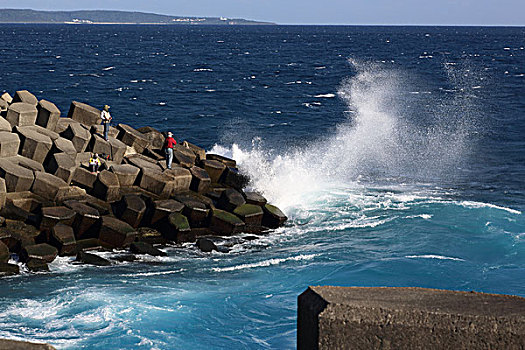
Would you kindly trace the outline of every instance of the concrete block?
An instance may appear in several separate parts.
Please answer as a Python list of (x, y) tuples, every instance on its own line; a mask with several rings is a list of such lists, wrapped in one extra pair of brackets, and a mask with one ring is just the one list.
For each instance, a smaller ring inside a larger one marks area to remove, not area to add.
[(203, 193), (207, 192), (210, 188), (211, 180), (207, 172), (203, 169), (194, 165), (190, 170), (192, 177), (190, 185), (190, 189), (194, 191), (199, 193)]
[(102, 120), (101, 117), (101, 111), (96, 108), (86, 104), (75, 101), (73, 101), (70, 106), (68, 114), (68, 118), (75, 120), (89, 127), (95, 125), (100, 124)]
[(68, 128), (70, 124), (80, 124), (79, 122), (70, 118), (62, 117), (58, 119), (56, 126), (54, 130), (56, 133), (60, 134), (66, 130)]
[(60, 110), (53, 103), (43, 99), (39, 101), (37, 106), (38, 114), (37, 113), (36, 125), (49, 129), (54, 131), (56, 127), (58, 120), (60, 117)]
[(394, 288), (338, 287), (308, 287), (308, 289), (298, 297), (297, 346), (298, 350), (307, 349), (523, 349), (525, 342), (525, 298), (514, 296), (417, 288)]
[(10, 105), (7, 112), (6, 120), (10, 123), (11, 127), (18, 126), (29, 126), (34, 125), (37, 117), (38, 112), (36, 106), (28, 103), (17, 102)]
[(149, 143), (149, 147), (159, 150), (163, 148), (165, 140), (165, 136), (159, 131), (152, 127), (146, 126), (147, 127), (142, 127), (137, 129), (137, 131), (141, 132), (143, 136), (147, 139)]
[(114, 173), (117, 177), (121, 187), (129, 187), (134, 185), (136, 179), (140, 172), (140, 169), (130, 164), (123, 164), (119, 165), (112, 165), (109, 170)]
[(99, 240), (104, 243), (114, 248), (118, 248), (128, 246), (133, 242), (137, 234), (134, 228), (125, 222), (112, 217), (107, 216), (103, 216), (102, 219), (101, 226), (99, 234)]
[(15, 130), (19, 134), (20, 138), (20, 154), (25, 157), (32, 159), (43, 164), (45, 159), (47, 155), (51, 149), (53, 144), (51, 138), (36, 131), (32, 128), (26, 127), (16, 127)]
[(10, 157), (17, 156), (20, 145), (20, 139), (18, 135), (14, 133), (4, 131), (0, 131), (0, 158)]
[(173, 193), (179, 193), (186, 192), (190, 190), (190, 185), (192, 181), (192, 173), (187, 169), (173, 165), (172, 169), (168, 169), (163, 172), (170, 177), (171, 177), (173, 186)]
[(11, 162), (7, 160), (2, 160), (0, 163), (0, 177), (4, 178), (6, 186), (7, 192), (18, 192), (29, 191), (33, 185), (34, 179), (34, 175), (32, 171)]
[(139, 186), (147, 191), (151, 192), (157, 195), (162, 199), (166, 199), (169, 198), (173, 191), (173, 186), (172, 178), (166, 174), (159, 171), (148, 168), (143, 168), (140, 175)]
[(9, 104), (11, 104), (13, 100), (13, 99), (10, 95), (9, 93), (5, 92), (0, 96), (0, 100), (1, 99), (5, 101)]
[(107, 170), (103, 170), (103, 171), (99, 173), (97, 178), (93, 186), (93, 193), (96, 197), (104, 200), (108, 202), (112, 202), (120, 199), (119, 183), (118, 178), (115, 174)]
[(65, 131), (63, 131), (60, 135), (65, 138), (71, 141), (75, 147), (78, 152), (84, 152), (91, 138), (90, 132), (83, 126), (79, 123), (70, 123)]
[[(12, 132), (12, 127), (10, 123), (3, 117), (0, 116), (0, 131)], [(6, 109), (7, 111), (7, 106)], [(3, 111), (5, 110), (0, 110)]]
[(207, 172), (210, 178), (212, 183), (218, 183), (221, 178), (222, 175), (226, 168), (226, 166), (221, 162), (214, 160), (203, 160), (201, 163), (202, 168)]
[(47, 162), (45, 167), (46, 171), (62, 179), (68, 184), (70, 184), (77, 166), (74, 158), (70, 155), (66, 153), (55, 153)]
[(53, 145), (51, 150), (50, 151), (51, 154), (62, 153), (64, 153), (69, 155), (73, 157), (76, 157), (77, 152), (75, 147), (71, 141), (65, 138), (61, 137), (60, 137), (53, 141)]
[(19, 90), (21, 91), (16, 91), (16, 92), (13, 98), (12, 103), (21, 103), (19, 102), (30, 104), (34, 106), (38, 105), (38, 100), (33, 94), (26, 90)]
[(127, 145), (135, 149), (137, 153), (143, 153), (145, 148), (148, 146), (149, 142), (143, 134), (128, 125), (124, 124), (118, 124), (117, 128), (119, 129), (119, 133), (117, 138)]
[(65, 181), (58, 177), (48, 173), (42, 172), (35, 172), (35, 179), (31, 189), (32, 192), (46, 199), (53, 201), (58, 201), (65, 197), (68, 192), (69, 185)]

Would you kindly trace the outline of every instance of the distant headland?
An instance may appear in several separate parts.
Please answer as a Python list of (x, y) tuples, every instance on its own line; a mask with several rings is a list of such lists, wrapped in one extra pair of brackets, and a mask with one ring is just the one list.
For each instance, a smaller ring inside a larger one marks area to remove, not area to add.
[(274, 23), (248, 20), (236, 18), (214, 17), (193, 17), (173, 16), (150, 13), (121, 11), (99, 10), (59, 11), (40, 11), (28, 9), (0, 9), (0, 23), (22, 23), (77, 24), (143, 24), (166, 25), (274, 25)]

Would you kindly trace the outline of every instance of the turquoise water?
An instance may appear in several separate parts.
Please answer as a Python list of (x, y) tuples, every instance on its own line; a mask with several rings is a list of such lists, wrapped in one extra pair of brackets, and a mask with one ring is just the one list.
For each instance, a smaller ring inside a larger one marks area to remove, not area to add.
[(217, 238), (217, 243), (229, 249), (229, 253), (202, 253), (191, 244), (166, 247), (167, 258), (141, 257), (142, 261), (101, 268), (71, 264), (71, 258), (57, 258), (47, 274), (24, 274), (0, 280), (0, 336), (48, 342), (62, 349), (199, 349), (204, 348), (261, 349), (295, 348), (297, 296), (310, 285), (369, 286), (412, 286), (525, 295), (525, 216), (525, 143), (522, 136), (525, 129), (525, 60), (523, 28), (333, 27), (184, 28), (118, 26), (85, 27), (51, 26), (0, 26), (0, 31), (10, 45), (2, 49), (0, 87), (12, 92), (23, 87), (51, 100), (66, 112), (71, 98), (102, 105), (110, 100), (115, 118), (137, 127), (145, 125), (174, 130), (178, 139), (188, 138), (214, 152), (234, 157), (251, 179), (250, 187), (259, 190), (289, 216), (288, 224), (268, 235)]

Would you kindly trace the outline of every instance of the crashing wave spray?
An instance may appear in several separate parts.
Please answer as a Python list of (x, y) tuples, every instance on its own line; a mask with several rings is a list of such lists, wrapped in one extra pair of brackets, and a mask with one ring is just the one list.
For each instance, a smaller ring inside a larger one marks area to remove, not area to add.
[(251, 186), (282, 208), (297, 207), (317, 199), (322, 190), (339, 187), (345, 188), (358, 186), (358, 181), (382, 181), (386, 179), (409, 178), (413, 181), (428, 181), (429, 174), (434, 179), (447, 172), (451, 165), (455, 164), (465, 155), (468, 123), (461, 122), (447, 123), (445, 127), (434, 125), (419, 127), (409, 122), (409, 118), (398, 111), (405, 101), (403, 94), (403, 84), (400, 74), (393, 70), (385, 69), (378, 65), (349, 60), (356, 71), (356, 75), (343, 81), (337, 94), (348, 104), (349, 119), (337, 127), (335, 134), (323, 139), (308, 143), (306, 147), (289, 149), (285, 152), (277, 155), (261, 146), (260, 139), (254, 139), (251, 150), (244, 150), (234, 144), (230, 150), (216, 145), (212, 151), (231, 156), (237, 160), (242, 171), (248, 173), (251, 178)]

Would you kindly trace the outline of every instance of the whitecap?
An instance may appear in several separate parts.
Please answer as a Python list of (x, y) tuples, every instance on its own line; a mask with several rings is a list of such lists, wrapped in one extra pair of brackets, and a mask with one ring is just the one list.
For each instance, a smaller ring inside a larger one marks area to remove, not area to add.
[(434, 216), (430, 214), (420, 214), (418, 215), (413, 215), (407, 216), (404, 218), (410, 219), (417, 218), (421, 218), (427, 220), (431, 219)]
[(483, 87), (481, 86), (473, 86), (472, 89), (480, 89)]
[(158, 105), (163, 106), (164, 106), (168, 103), (164, 102), (159, 102)]
[(211, 270), (215, 272), (228, 272), (232, 271), (248, 269), (260, 267), (266, 267), (274, 265), (278, 265), (285, 262), (290, 261), (311, 260), (319, 254), (312, 254), (306, 255), (302, 254), (297, 256), (286, 258), (278, 258), (270, 259), (262, 261), (255, 263), (244, 264), (233, 266), (221, 268), (212, 268)]
[(326, 69), (326, 66), (318, 66), (320, 67), (315, 67), (316, 70), (319, 70)]
[(411, 255), (405, 256), (405, 258), (416, 259), (433, 259), (444, 260), (461, 261), (465, 261), (465, 260), (460, 258), (450, 257), (438, 255), (429, 254), (427, 255)]
[(522, 214), (522, 212), (518, 210), (493, 204), (480, 202), (468, 201), (461, 201), (455, 203), (459, 205), (468, 208), (472, 208), (476, 209), (481, 208), (490, 208), (494, 209), (503, 210), (513, 214), (518, 214), (518, 215)]
[(152, 272), (142, 273), (138, 273), (126, 274), (120, 275), (123, 277), (143, 277), (158, 276), (162, 275), (177, 274), (187, 270), (183, 268), (175, 270), (171, 271), (168, 271)]
[(209, 68), (197, 68), (192, 71), (197, 72), (202, 72), (206, 71), (208, 72), (212, 72), (213, 70)]
[(111, 70), (115, 68), (114, 66), (108, 66), (110, 67), (106, 67), (102, 69), (103, 71), (107, 71)]
[(316, 98), (334, 98), (336, 95), (332, 93), (327, 93), (325, 94), (320, 94), (313, 96)]

